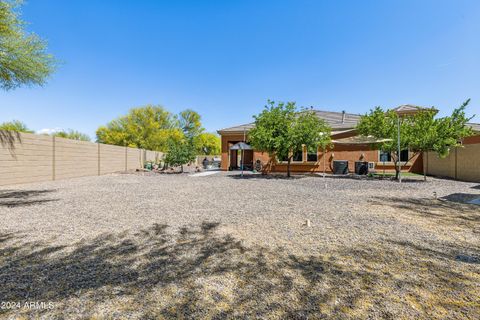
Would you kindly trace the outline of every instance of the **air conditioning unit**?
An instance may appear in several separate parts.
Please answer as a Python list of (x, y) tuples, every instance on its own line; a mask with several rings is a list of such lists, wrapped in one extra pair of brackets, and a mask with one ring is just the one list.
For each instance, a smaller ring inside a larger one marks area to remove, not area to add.
[(369, 171), (371, 170), (375, 170), (375, 162), (368, 162), (368, 167)]

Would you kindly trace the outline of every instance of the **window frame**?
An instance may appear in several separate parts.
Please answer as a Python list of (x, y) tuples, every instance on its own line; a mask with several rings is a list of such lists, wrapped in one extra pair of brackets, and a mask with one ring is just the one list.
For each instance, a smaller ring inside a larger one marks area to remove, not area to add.
[[(383, 163), (390, 165), (395, 164), (395, 163), (392, 159), (391, 153), (389, 153), (390, 161), (383, 161), (381, 160), (381, 156), (383, 151), (379, 149), (378, 152), (378, 156), (377, 163), (380, 164), (385, 164)], [(402, 149), (401, 152), (400, 157), (403, 152), (407, 151), (407, 159), (405, 160), (400, 159), (400, 162), (403, 164), (411, 165), (410, 159), (411, 155), (411, 151), (408, 149)]]
[(294, 160), (294, 152), (291, 152), (292, 156), (293, 154), (292, 158), (291, 163), (303, 163), (304, 161), (304, 146), (302, 146), (302, 150), (297, 152), (301, 152), (301, 160)]
[[(305, 151), (304, 153), (305, 146), (302, 146), (301, 154), (302, 154), (301, 159), (300, 161), (296, 161), (292, 156), (291, 164), (300, 164), (305, 163)], [(277, 163), (283, 164), (287, 164), (288, 162), (288, 160), (281, 160), (280, 158), (276, 157)], [(294, 153), (291, 151), (290, 150), (289, 155), (291, 155)]]
[(309, 160), (308, 158), (309, 154), (313, 154), (314, 153), (309, 153), (308, 147), (307, 145), (305, 152), (305, 162), (308, 163), (317, 163), (319, 160), (319, 147), (316, 148), (315, 157), (316, 155), (316, 160)]

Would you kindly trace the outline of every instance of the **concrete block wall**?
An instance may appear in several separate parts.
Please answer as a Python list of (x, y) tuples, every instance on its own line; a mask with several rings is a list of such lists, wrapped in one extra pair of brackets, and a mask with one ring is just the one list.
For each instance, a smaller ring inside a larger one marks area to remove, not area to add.
[(4, 185), (20, 183), (38, 182), (51, 180), (53, 176), (53, 160), (52, 137), (46, 136), (27, 134), (20, 134), (9, 132), (2, 132), (0, 139), (1, 144), (0, 155), (0, 185)]
[(6, 131), (0, 131), (0, 185), (5, 185), (56, 180), (78, 177), (99, 175), (128, 170), (134, 170), (142, 167), (148, 157), (161, 158), (161, 153), (148, 150), (80, 141), (48, 136)]
[(458, 147), (452, 150), (446, 158), (440, 158), (434, 152), (430, 152), (423, 158), (426, 162), (426, 170), (428, 175), (450, 178), (465, 181), (480, 182), (480, 143), (475, 143), (473, 144), (466, 144), (461, 147)]

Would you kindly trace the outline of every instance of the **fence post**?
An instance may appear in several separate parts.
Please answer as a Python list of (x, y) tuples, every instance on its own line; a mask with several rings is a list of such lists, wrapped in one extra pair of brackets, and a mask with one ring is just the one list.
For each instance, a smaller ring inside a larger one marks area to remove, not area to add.
[(455, 180), (457, 180), (457, 169), (458, 171), (457, 166), (457, 162), (458, 164), (457, 159), (457, 153), (458, 147), (455, 147), (455, 174), (454, 172), (455, 176)]
[(55, 142), (55, 136), (52, 136), (52, 180), (54, 181), (56, 177), (55, 176), (55, 169), (56, 171), (55, 165), (56, 167), (55, 160), (56, 149)]
[(98, 176), (102, 175), (101, 174), (101, 170), (100, 167), (101, 163), (100, 148), (100, 143), (97, 143), (97, 166)]
[(125, 173), (127, 170), (127, 153), (128, 151), (127, 146), (125, 146)]

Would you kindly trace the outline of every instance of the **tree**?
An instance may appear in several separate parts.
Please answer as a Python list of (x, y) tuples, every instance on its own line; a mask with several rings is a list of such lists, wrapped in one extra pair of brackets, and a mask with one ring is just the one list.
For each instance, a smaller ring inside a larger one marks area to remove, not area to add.
[[(434, 151), (441, 157), (447, 156), (451, 148), (459, 145), (461, 139), (471, 134), (471, 130), (465, 124), (472, 118), (466, 118), (464, 110), (470, 101), (468, 100), (459, 108), (454, 110), (451, 116), (440, 118), (435, 118), (437, 111), (434, 109), (423, 108), (414, 114), (400, 118), (400, 149), (403, 150), (407, 149), (411, 151), (408, 161), (422, 152)], [(361, 117), (360, 121), (356, 128), (360, 135), (372, 137), (380, 141), (374, 145), (381, 150), (390, 153), (392, 159), (395, 164), (396, 176), (397, 180), (400, 172), (400, 156), (398, 153), (398, 141), (397, 136), (398, 120), (398, 116), (393, 110), (385, 111), (380, 107), (376, 107), (367, 114)], [(426, 180), (425, 167), (424, 169), (424, 179)]]
[(205, 137), (200, 137), (204, 129), (201, 124), (201, 116), (196, 112), (189, 109), (181, 112), (175, 116), (162, 107), (157, 105), (147, 105), (147, 106), (131, 109), (127, 114), (109, 122), (106, 126), (102, 126), (97, 129), (96, 134), (98, 142), (102, 143), (134, 147), (165, 152), (169, 149), (170, 140), (177, 141), (185, 139), (194, 146), (196, 142), (202, 142)]
[(23, 85), (43, 85), (47, 77), (55, 70), (55, 62), (53, 56), (46, 52), (46, 42), (42, 40), (35, 34), (24, 31), (25, 22), (19, 19), (18, 6), (21, 1), (12, 1), (0, 0), (0, 87), (6, 90), (13, 89)]
[(290, 177), (290, 165), (293, 157), (296, 152), (302, 152), (304, 145), (318, 147), (322, 145), (325, 146), (330, 143), (331, 129), (325, 121), (317, 117), (312, 111), (303, 109), (298, 111), (294, 102), (285, 103), (281, 102), (275, 105), (274, 101), (269, 100), (265, 108), (259, 115), (255, 116), (255, 126), (249, 133), (249, 138), (250, 142), (254, 148), (269, 153), (271, 156), (287, 160), (287, 176)]
[(179, 141), (174, 139), (169, 139), (168, 144), (168, 151), (165, 158), (166, 163), (171, 166), (181, 166), (181, 172), (183, 172), (183, 165), (195, 160), (196, 154), (194, 147), (187, 139), (183, 139)]
[(174, 137), (180, 138), (183, 134), (180, 129), (175, 128), (175, 122), (171, 114), (161, 106), (147, 105), (148, 106), (131, 109), (128, 114), (117, 119), (113, 120), (106, 125), (98, 128), (96, 133), (98, 142), (102, 143), (134, 147), (152, 150), (165, 151), (167, 148), (167, 142), (169, 138)]
[[(381, 142), (376, 143), (374, 146), (384, 152), (388, 152), (391, 156), (392, 161), (395, 163), (396, 179), (398, 179), (399, 173), (399, 163), (401, 158), (398, 152), (397, 133), (398, 135), (398, 115), (392, 110), (385, 111), (380, 107), (376, 107), (367, 114), (362, 116), (356, 128), (359, 134), (365, 136), (372, 137)], [(402, 150), (408, 149), (409, 146), (410, 136), (408, 128), (406, 121), (400, 121), (400, 133), (401, 137), (400, 148)]]
[(56, 132), (52, 135), (54, 136), (69, 139), (83, 141), (91, 141), (91, 140), (89, 136), (85, 134), (75, 130), (70, 129), (67, 131), (62, 131)]
[(179, 113), (178, 117), (178, 125), (188, 139), (192, 139), (201, 134), (204, 130), (201, 123), (201, 116), (196, 112), (190, 109), (187, 109)]
[[(409, 125), (407, 127), (410, 131), (407, 135), (409, 138), (409, 148), (416, 154), (423, 153), (431, 151), (436, 152), (439, 157), (443, 158), (447, 156), (452, 148), (460, 146), (462, 139), (473, 134), (472, 129), (466, 125), (471, 118), (467, 118), (465, 114), (465, 109), (468, 105), (471, 99), (467, 99), (459, 108), (454, 109), (451, 116), (435, 119), (436, 111), (429, 109), (423, 111), (417, 114), (413, 117), (407, 120)], [(424, 179), (426, 182), (426, 162), (423, 160), (423, 167)]]
[(221, 153), (221, 144), (220, 139), (217, 134), (211, 133), (202, 133), (194, 138), (194, 144), (197, 155), (217, 155)]
[(4, 122), (1, 124), (0, 125), (0, 130), (4, 130), (11, 131), (29, 133), (33, 133), (34, 131), (29, 129), (23, 122), (16, 120), (15, 120), (8, 122)]

